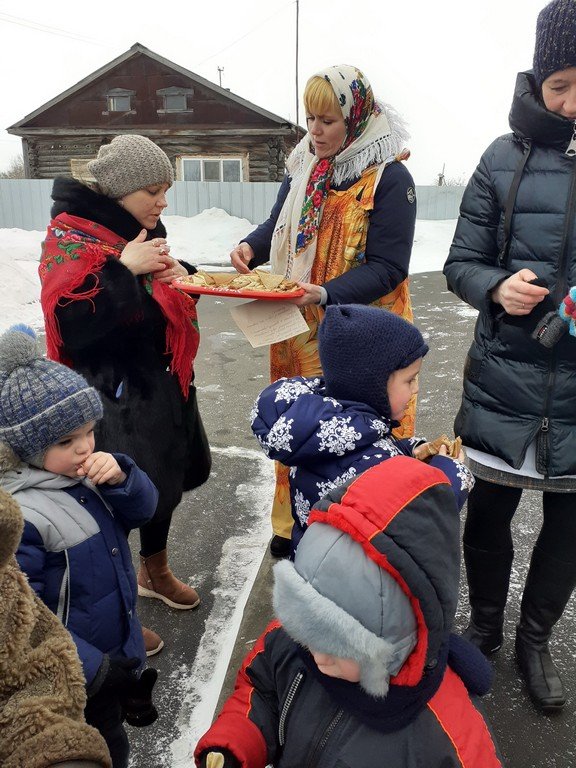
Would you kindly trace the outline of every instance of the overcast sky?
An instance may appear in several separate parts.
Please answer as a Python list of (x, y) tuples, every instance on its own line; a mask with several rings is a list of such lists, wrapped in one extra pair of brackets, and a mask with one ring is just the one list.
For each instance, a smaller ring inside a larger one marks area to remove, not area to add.
[[(508, 130), (507, 119), (517, 72), (531, 67), (536, 17), (545, 0), (448, 0), (393, 2), (385, 0), (299, 0), (299, 70), (301, 94), (307, 78), (327, 65), (346, 63), (360, 67), (370, 80), (377, 96), (394, 105), (407, 121), (412, 135), (408, 165), (417, 184), (432, 184), (444, 166), (447, 178), (469, 177), (485, 147), (498, 135)], [(29, 1), (0, 0), (0, 68), (3, 86), (0, 107), (0, 170), (21, 150), (20, 140), (3, 130), (139, 42), (159, 54), (218, 84), (220, 66), (223, 86), (263, 108), (289, 119), (296, 119), (295, 73), (296, 3), (292, 0), (173, 0), (128, 2), (104, 0), (88, 4), (75, 0)], [(305, 119), (300, 105), (300, 124)]]

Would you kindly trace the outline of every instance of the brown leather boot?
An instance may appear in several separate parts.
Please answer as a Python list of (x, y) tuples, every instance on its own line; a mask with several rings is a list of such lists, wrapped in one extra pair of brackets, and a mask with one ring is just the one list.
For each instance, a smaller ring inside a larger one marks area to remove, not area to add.
[(138, 574), (138, 594), (141, 596), (159, 599), (172, 608), (183, 610), (192, 609), (199, 605), (200, 599), (196, 590), (177, 579), (170, 570), (167, 561), (167, 551), (165, 549), (146, 558), (140, 556), (140, 568)]
[(142, 626), (142, 631), (145, 647), (147, 657), (153, 656), (161, 651), (164, 646), (164, 642), (158, 634), (146, 627)]

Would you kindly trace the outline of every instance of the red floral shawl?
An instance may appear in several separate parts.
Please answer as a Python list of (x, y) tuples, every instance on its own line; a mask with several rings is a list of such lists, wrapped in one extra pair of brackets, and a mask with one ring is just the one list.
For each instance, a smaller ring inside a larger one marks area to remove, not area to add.
[[(108, 257), (119, 259), (127, 241), (108, 229), (92, 221), (62, 212), (50, 222), (42, 249), (39, 273), (42, 286), (41, 300), (45, 321), (48, 358), (70, 365), (70, 361), (66, 358), (56, 312), (57, 306), (66, 306), (67, 302), (83, 300), (90, 301), (100, 292), (98, 273)], [(166, 320), (166, 353), (171, 356), (170, 370), (178, 379), (183, 395), (187, 398), (193, 372), (193, 364), (199, 343), (199, 335), (195, 302), (191, 297), (153, 278), (151, 274), (140, 275), (143, 287), (159, 305)], [(89, 276), (93, 278), (82, 292), (76, 292)]]

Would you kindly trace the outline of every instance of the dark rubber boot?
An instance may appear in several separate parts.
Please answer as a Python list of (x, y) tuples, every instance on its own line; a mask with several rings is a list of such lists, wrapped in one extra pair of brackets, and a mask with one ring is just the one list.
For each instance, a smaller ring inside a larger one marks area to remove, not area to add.
[(503, 642), (503, 623), (514, 551), (495, 552), (477, 549), (465, 544), (463, 550), (469, 590), (469, 600), (471, 608), (470, 622), (463, 635), (487, 656), (499, 650)]
[(536, 546), (533, 551), (521, 605), (521, 615), (516, 634), (516, 657), (530, 696), (536, 707), (546, 713), (551, 713), (559, 710), (567, 703), (564, 688), (549, 651), (548, 642), (554, 625), (560, 618), (576, 584), (576, 563), (562, 561), (544, 552)]

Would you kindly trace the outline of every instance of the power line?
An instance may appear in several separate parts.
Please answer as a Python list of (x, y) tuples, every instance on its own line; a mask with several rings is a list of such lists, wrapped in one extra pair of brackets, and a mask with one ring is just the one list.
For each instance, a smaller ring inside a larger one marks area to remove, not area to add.
[(224, 48), (207, 57), (194, 66), (200, 66), (209, 60), (217, 56), (226, 51), (250, 35), (256, 30), (274, 18), (286, 8), (291, 5), (292, 5), (294, 0), (290, 0), (290, 1), (278, 9), (272, 14), (257, 24), (244, 34), (232, 42)]
[(112, 47), (94, 39), (58, 28), (42, 24), (26, 19), (9, 15), (10, 14), (0, 13), (0, 20), (9, 23), (33, 29), (58, 36), (89, 43), (106, 48)]

